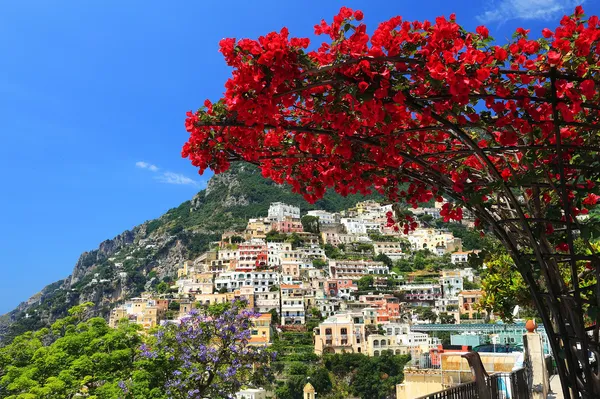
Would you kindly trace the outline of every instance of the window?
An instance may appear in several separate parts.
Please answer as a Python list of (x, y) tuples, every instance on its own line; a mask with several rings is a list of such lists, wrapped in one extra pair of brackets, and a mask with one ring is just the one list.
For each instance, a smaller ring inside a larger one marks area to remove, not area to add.
[(327, 335), (331, 335), (332, 333), (332, 332), (331, 328), (326, 328), (325, 333)]
[(347, 333), (347, 328), (341, 328), (341, 334), (346, 335)]

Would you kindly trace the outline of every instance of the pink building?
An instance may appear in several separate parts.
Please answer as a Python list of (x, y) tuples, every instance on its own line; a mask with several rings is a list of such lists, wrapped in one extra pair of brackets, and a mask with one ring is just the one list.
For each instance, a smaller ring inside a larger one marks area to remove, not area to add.
[(273, 229), (281, 233), (294, 233), (303, 232), (302, 224), (300, 220), (286, 216), (283, 220), (276, 222), (272, 225)]
[(331, 297), (338, 297), (345, 294), (349, 295), (351, 291), (357, 291), (357, 286), (353, 282), (353, 280), (349, 279), (331, 279), (326, 281), (326, 294)]
[(238, 255), (235, 269), (242, 271), (250, 271), (252, 270), (266, 268), (267, 264), (268, 250), (266, 245), (262, 243), (246, 242), (247, 243), (240, 244), (238, 248)]

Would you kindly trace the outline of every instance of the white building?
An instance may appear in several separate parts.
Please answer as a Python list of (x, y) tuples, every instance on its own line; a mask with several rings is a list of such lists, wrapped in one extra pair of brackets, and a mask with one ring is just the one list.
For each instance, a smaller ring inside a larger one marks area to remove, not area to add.
[(400, 242), (389, 241), (387, 242), (373, 242), (374, 253), (375, 255), (384, 254), (394, 261), (406, 257), (406, 254), (403, 252), (402, 247)]
[(305, 318), (304, 295), (303, 290), (299, 284), (283, 284), (280, 286), (281, 294), (281, 309), (280, 316), (282, 325), (292, 325), (296, 324), (298, 325), (305, 324)]
[(358, 235), (363, 235), (367, 234), (367, 229), (365, 224), (362, 219), (354, 218), (341, 218), (340, 222), (345, 227), (347, 234)]
[(294, 219), (300, 219), (300, 208), (295, 206), (285, 204), (280, 202), (275, 203), (271, 203), (268, 212), (268, 218), (269, 220), (281, 222), (287, 217), (290, 217)]
[(470, 251), (461, 251), (455, 252), (451, 254), (451, 263), (456, 264), (466, 263), (468, 262), (468, 258), (470, 254), (476, 254), (480, 252), (479, 250), (472, 250)]
[(440, 285), (442, 285), (443, 293), (443, 298), (450, 299), (458, 299), (458, 295), (463, 289), (463, 278), (460, 270), (443, 270), (440, 279)]
[(329, 265), (330, 277), (333, 279), (347, 279), (356, 280), (366, 275), (379, 275), (381, 276), (389, 274), (389, 268), (381, 262), (362, 260), (330, 260)]
[(280, 277), (279, 273), (272, 271), (261, 271), (243, 272), (239, 272), (230, 272), (222, 273), (217, 277), (215, 279), (215, 289), (218, 291), (225, 289), (229, 292), (233, 291), (242, 287), (253, 287), (255, 293), (264, 292), (268, 292), (271, 286), (280, 284)]
[(262, 388), (254, 389), (256, 388), (246, 388), (236, 393), (236, 399), (266, 399), (271, 397), (272, 396), (268, 396), (268, 392)]
[(254, 307), (256, 312), (261, 313), (267, 313), (274, 309), (276, 309), (279, 314), (280, 308), (280, 291), (267, 291), (265, 292), (255, 292), (254, 297)]
[(339, 219), (339, 214), (335, 213), (331, 213), (323, 210), (312, 210), (307, 212), (307, 214), (311, 216), (317, 217), (319, 218), (319, 222), (321, 225), (338, 223)]

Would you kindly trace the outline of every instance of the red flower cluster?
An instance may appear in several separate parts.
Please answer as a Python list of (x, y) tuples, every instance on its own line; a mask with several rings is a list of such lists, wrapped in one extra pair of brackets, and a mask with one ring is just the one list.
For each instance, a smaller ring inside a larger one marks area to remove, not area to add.
[[(220, 44), (225, 60), (233, 70), (222, 99), (215, 103), (209, 101), (197, 112), (189, 112), (185, 125), (190, 136), (181, 153), (203, 172), (208, 167), (218, 173), (228, 169), (230, 161), (241, 160), (259, 165), (264, 176), (288, 185), (313, 203), (331, 187), (341, 194), (380, 192), (392, 201), (404, 200), (413, 206), (444, 194), (457, 204), (445, 204), (441, 214), (445, 220), (462, 220), (461, 204), (475, 210), (483, 226), (492, 221), (489, 213), (537, 196), (542, 203), (524, 202), (523, 212), (540, 221), (548, 214), (571, 219), (598, 204), (599, 189), (580, 182), (598, 179), (592, 166), (598, 164), (599, 99), (600, 25), (597, 16), (582, 20), (583, 11), (578, 7), (574, 15), (562, 18), (556, 30), (544, 29), (539, 40), (529, 39), (530, 31), (519, 27), (513, 41), (503, 46), (492, 44), (488, 29), (481, 25), (472, 33), (458, 26), (454, 15), (429, 21), (408, 21), (398, 16), (383, 22), (369, 36), (362, 12), (343, 7), (330, 24), (324, 20), (315, 26), (315, 33), (332, 39), (311, 50), (308, 38), (290, 38), (286, 28), (255, 39), (223, 39)], [(543, 230), (561, 243), (565, 236), (540, 224)], [(556, 187), (569, 187), (566, 204), (565, 197), (556, 193)], [(414, 221), (401, 222), (409, 227)]]

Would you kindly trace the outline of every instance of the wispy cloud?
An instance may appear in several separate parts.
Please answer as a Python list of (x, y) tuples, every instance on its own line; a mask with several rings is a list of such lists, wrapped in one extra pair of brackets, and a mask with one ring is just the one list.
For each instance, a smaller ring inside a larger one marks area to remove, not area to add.
[(181, 174), (168, 171), (161, 172), (159, 173), (160, 168), (153, 164), (143, 161), (139, 161), (135, 163), (136, 168), (145, 169), (155, 173), (154, 179), (159, 182), (167, 184), (184, 185), (188, 185), (196, 187), (200, 186), (200, 182)]
[(478, 20), (483, 23), (497, 22), (502, 23), (511, 20), (519, 19), (526, 20), (546, 20), (554, 18), (562, 13), (571, 14), (576, 6), (582, 4), (584, 0), (497, 0), (492, 2), (485, 12), (477, 16)]
[(143, 161), (139, 161), (135, 163), (136, 167), (144, 169), (148, 169), (153, 172), (155, 172), (159, 170), (159, 168), (155, 165)]
[(169, 184), (198, 186), (199, 184), (198, 182), (184, 175), (176, 173), (170, 172), (165, 172), (155, 177), (158, 182)]

